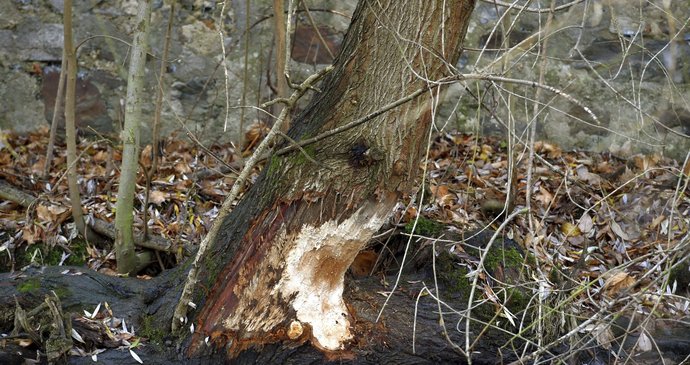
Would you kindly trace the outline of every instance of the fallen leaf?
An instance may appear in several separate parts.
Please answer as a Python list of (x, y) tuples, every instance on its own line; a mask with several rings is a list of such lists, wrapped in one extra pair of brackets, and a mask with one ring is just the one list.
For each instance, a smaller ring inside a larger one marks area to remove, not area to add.
[(596, 174), (589, 172), (588, 168), (584, 166), (582, 166), (578, 168), (577, 167), (576, 171), (578, 178), (589, 184), (594, 185), (598, 185), (600, 184), (602, 180), (600, 176)]
[(563, 233), (567, 236), (579, 236), (581, 233), (578, 227), (578, 226), (575, 225), (569, 222), (566, 222), (561, 225), (561, 232)]
[(591, 217), (586, 211), (581, 217), (579, 221), (577, 226), (582, 233), (585, 234), (589, 233), (593, 228), (593, 221)]
[(612, 220), (610, 224), (611, 229), (616, 235), (622, 239), (622, 240), (627, 241), (629, 240), (629, 236), (625, 233), (618, 223)]
[(135, 360), (141, 364), (143, 364), (143, 362), (139, 356), (131, 349), (129, 349), (130, 354)]
[(652, 344), (650, 339), (643, 330), (638, 339), (637, 346), (641, 352), (647, 352), (652, 350)]
[(611, 296), (612, 296), (624, 289), (631, 287), (635, 283), (635, 279), (627, 273), (623, 271), (618, 272), (614, 273), (604, 282), (603, 289)]
[(549, 192), (542, 186), (539, 187), (539, 191), (540, 192), (535, 195), (535, 199), (541, 203), (543, 207), (547, 207), (553, 200), (554, 196)]
[(150, 192), (150, 201), (155, 204), (160, 206), (160, 205), (166, 201), (168, 197), (168, 193), (162, 191), (156, 190), (154, 190)]

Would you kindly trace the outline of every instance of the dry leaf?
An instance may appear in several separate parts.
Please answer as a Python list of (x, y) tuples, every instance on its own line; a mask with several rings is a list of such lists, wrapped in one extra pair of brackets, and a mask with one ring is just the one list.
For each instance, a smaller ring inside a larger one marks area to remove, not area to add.
[(535, 195), (535, 199), (541, 203), (543, 207), (547, 207), (551, 202), (553, 199), (555, 197), (542, 186), (540, 186), (539, 189), (539, 193)]
[(584, 166), (582, 166), (578, 168), (577, 167), (576, 171), (578, 178), (589, 184), (594, 185), (598, 185), (600, 184), (602, 180), (600, 176), (596, 174), (589, 172), (588, 168)]
[(582, 233), (586, 234), (590, 232), (593, 228), (593, 221), (589, 214), (585, 212), (580, 219), (577, 226)]
[(175, 164), (174, 170), (181, 174), (188, 174), (192, 172), (191, 168), (189, 167), (188, 163), (182, 161)]
[(561, 225), (561, 232), (570, 237), (579, 236), (581, 233), (578, 227), (578, 226), (575, 225), (569, 222), (566, 222)]
[(160, 206), (163, 203), (167, 200), (168, 194), (168, 193), (161, 191), (158, 190), (154, 190), (150, 192), (150, 201), (155, 204)]
[(629, 240), (629, 236), (624, 232), (618, 223), (612, 220), (610, 224), (611, 230), (619, 237), (623, 240), (625, 241)]
[(143, 362), (139, 356), (131, 349), (129, 349), (130, 354), (135, 360), (141, 364), (143, 364)]
[(603, 286), (603, 290), (604, 290), (611, 296), (615, 295), (622, 290), (631, 287), (635, 283), (635, 279), (627, 273), (623, 271), (619, 271), (610, 276), (605, 282)]
[(562, 156), (562, 152), (560, 148), (555, 145), (542, 141), (537, 141), (534, 146), (536, 153), (545, 153), (549, 158), (553, 159), (557, 159)]
[(643, 352), (651, 351), (652, 349), (652, 344), (650, 339), (643, 330), (638, 339), (637, 346), (640, 351)]
[(68, 208), (64, 207), (57, 206), (52, 204), (47, 205), (39, 204), (36, 208), (37, 215), (40, 221), (45, 222), (50, 222), (57, 221), (59, 217), (63, 214), (67, 212), (68, 214)]
[(615, 338), (609, 326), (607, 325), (599, 325), (595, 331), (595, 335), (598, 344), (602, 347), (607, 350), (611, 348), (611, 344)]
[(666, 219), (665, 215), (662, 214), (653, 219), (651, 224), (650, 225), (650, 229), (655, 229)]

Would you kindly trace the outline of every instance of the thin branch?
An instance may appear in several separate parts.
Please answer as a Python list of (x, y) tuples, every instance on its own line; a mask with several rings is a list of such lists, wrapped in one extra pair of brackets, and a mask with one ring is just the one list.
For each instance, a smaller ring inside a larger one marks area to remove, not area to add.
[[(226, 102), (225, 111), (224, 126), (223, 131), (226, 132), (229, 118), (230, 106), (229, 82), (230, 78), (229, 72), (227, 64), (227, 60), (225, 46), (224, 18), (227, 1), (223, 1), (219, 17), (218, 24), (218, 29), (219, 41), (221, 46), (222, 62), (224, 73), (225, 100)], [(247, 13), (249, 12), (247, 8)]]
[[(249, 30), (250, 8), (251, 4), (251, 0), (245, 0), (245, 31), (243, 35), (244, 39), (243, 52), (243, 79), (241, 100), (241, 104), (245, 106), (248, 90), (249, 68), (248, 60), (249, 56), (249, 41), (250, 37)], [(240, 113), (238, 142), (236, 148), (241, 150), (244, 142), (245, 110), (241, 108)]]
[[(392, 109), (408, 102), (414, 99), (429, 89), (425, 86), (406, 96), (388, 104), (377, 110), (363, 117), (351, 122), (320, 134), (314, 137), (299, 141), (296, 145), (303, 146), (317, 142), (355, 127), (367, 122), (379, 116)], [(288, 146), (281, 149), (276, 152), (277, 155), (281, 155), (294, 150), (298, 147), (292, 144), (292, 146)], [(436, 88), (437, 85), (431, 86)]]
[[(598, 117), (585, 105), (580, 101), (560, 89), (533, 81), (520, 79), (516, 79), (498, 76), (482, 74), (461, 74), (444, 78), (431, 85), (426, 85), (408, 95), (388, 104), (377, 110), (363, 117), (351, 122), (320, 134), (314, 137), (298, 141), (297, 145), (303, 146), (317, 142), (355, 127), (367, 122), (392, 109), (408, 102), (430, 89), (446, 84), (454, 82), (474, 79), (501, 82), (512, 83), (541, 88), (563, 97), (579, 106), (588, 113), (597, 124), (600, 124)], [(280, 155), (293, 151), (298, 148), (295, 144), (278, 150), (275, 154)], [(267, 155), (262, 158), (267, 158)]]
[(76, 128), (75, 124), (76, 104), (76, 76), (77, 72), (76, 51), (73, 41), (73, 37), (72, 0), (66, 0), (64, 4), (64, 51), (67, 61), (67, 69), (61, 71), (67, 74), (66, 80), (65, 101), (65, 129), (67, 149), (67, 161), (68, 165), (66, 173), (68, 181), (70, 202), (72, 206), (72, 216), (79, 233), (85, 237), (87, 236), (84, 222), (78, 183), (76, 167), (77, 160), (76, 153)]
[(467, 274), (472, 276), (472, 283), (470, 286), (470, 294), (468, 300), (466, 326), (465, 330), (466, 336), (466, 343), (465, 352), (470, 354), (471, 350), (469, 338), (470, 330), (470, 322), (472, 303), (474, 301), (474, 297), (479, 276), (484, 267), (484, 263), (488, 255), (488, 253), (497, 237), (513, 219), (519, 215), (527, 212), (526, 207), (512, 212), (504, 221), (494, 233), (489, 241), (480, 253), (480, 260), (475, 271)]
[(502, 1), (496, 0), (481, 0), (484, 2), (489, 4), (501, 6), (510, 8), (510, 10), (518, 10), (523, 12), (538, 13), (548, 13), (554, 11), (566, 10), (571, 7), (580, 3), (584, 2), (584, 0), (575, 0), (565, 4), (552, 8), (537, 8), (518, 6), (514, 4), (506, 3)]
[(328, 44), (323, 37), (306, 3), (306, 0), (300, 0), (306, 14), (312, 27), (316, 33), (320, 41), (321, 42), (331, 58), (332, 59), (336, 58), (333, 52), (330, 48)]
[(63, 115), (65, 83), (67, 67), (67, 56), (65, 47), (63, 47), (61, 66), (58, 84), (58, 88), (55, 100), (52, 119), (48, 144), (43, 174), (45, 178), (48, 177), (52, 163), (54, 145), (58, 122), (60, 115)]

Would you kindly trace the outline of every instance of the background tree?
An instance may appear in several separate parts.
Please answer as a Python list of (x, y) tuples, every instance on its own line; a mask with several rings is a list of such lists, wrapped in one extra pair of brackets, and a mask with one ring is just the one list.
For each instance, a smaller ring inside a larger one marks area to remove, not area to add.
[(140, 3), (135, 24), (135, 34), (131, 54), (127, 85), (127, 95), (125, 109), (125, 121), (121, 137), (123, 148), (121, 171), (117, 197), (115, 226), (117, 230), (117, 238), (115, 242), (115, 249), (118, 269), (119, 273), (134, 273), (144, 265), (148, 264), (148, 255), (137, 256), (134, 245), (133, 222), (133, 205), (137, 175), (140, 144), (140, 128), (142, 116), (142, 105), (148, 101), (144, 83), (145, 64), (148, 46), (148, 37), (151, 8), (151, 1), (147, 0)]
[(65, 106), (64, 110), (65, 114), (65, 130), (67, 149), (67, 176), (69, 187), (69, 193), (72, 206), (72, 214), (77, 230), (80, 234), (85, 235), (86, 229), (82, 211), (80, 194), (78, 184), (76, 165), (77, 161), (76, 148), (76, 136), (75, 115), (77, 66), (76, 49), (73, 42), (72, 25), (72, 4), (71, 0), (65, 1), (64, 22), (64, 54), (66, 58), (66, 68), (61, 71), (66, 74)]

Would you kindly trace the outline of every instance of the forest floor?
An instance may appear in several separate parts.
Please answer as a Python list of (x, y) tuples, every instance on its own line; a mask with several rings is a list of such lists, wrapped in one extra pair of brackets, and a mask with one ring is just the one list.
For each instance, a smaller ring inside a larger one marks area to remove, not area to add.
[[(419, 194), (402, 199), (386, 229), (397, 229), (415, 222), (420, 228), (428, 221), (440, 223), (445, 229), (467, 231), (487, 229), (500, 230), (534, 257), (533, 277), (540, 293), (545, 297), (565, 288), (582, 288), (569, 296), (569, 308), (585, 316), (606, 307), (608, 311), (625, 310), (643, 315), (680, 319), (690, 315), (690, 302), (687, 293), (690, 277), (687, 263), (690, 221), (690, 199), (688, 185), (690, 166), (657, 154), (633, 155), (623, 149), (615, 154), (566, 151), (546, 142), (537, 142), (530, 162), (529, 149), (521, 145), (509, 147), (503, 139), (455, 133), (444, 133), (435, 135), (426, 163), (419, 166), (426, 174)], [(0, 133), (0, 181), (37, 198), (27, 208), (4, 197), (0, 202), (0, 271), (10, 271), (38, 265), (82, 265), (105, 274), (116, 275), (114, 253), (109, 245), (95, 245), (75, 239), (67, 190), (65, 146), (58, 145), (49, 175), (43, 176), (48, 133), (43, 130), (26, 136)], [(247, 148), (240, 152), (231, 145), (217, 145), (204, 149), (178, 136), (169, 137), (160, 143), (158, 168), (150, 183), (150, 205), (145, 209), (147, 179), (140, 171), (135, 202), (135, 229), (169, 242), (171, 249), (157, 254), (157, 262), (141, 273), (141, 278), (148, 278), (177, 265), (190, 254), (185, 249), (197, 245), (206, 234), (237, 175), (229, 170), (241, 168), (242, 154), (246, 156), (261, 138), (264, 127), (256, 126), (246, 136)], [(106, 139), (82, 140), (77, 148), (81, 153), (77, 166), (86, 220), (112, 222), (114, 218), (121, 152)], [(604, 347), (613, 340), (609, 330), (593, 323), (584, 330), (593, 333)], [(150, 169), (152, 146), (145, 146), (139, 166)], [(639, 348), (649, 350), (651, 342), (643, 328), (637, 335)], [(514, 209), (528, 208), (504, 227), (498, 228)], [(442, 247), (452, 252), (462, 251), (460, 244), (446, 242)], [(482, 295), (492, 297), (491, 289), (485, 285)], [(251, 182), (260, 174), (260, 166), (255, 169)], [(94, 318), (99, 309), (84, 316)], [(529, 179), (532, 187), (528, 194), (526, 188)]]

